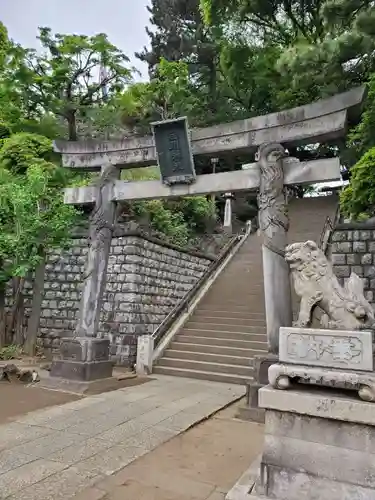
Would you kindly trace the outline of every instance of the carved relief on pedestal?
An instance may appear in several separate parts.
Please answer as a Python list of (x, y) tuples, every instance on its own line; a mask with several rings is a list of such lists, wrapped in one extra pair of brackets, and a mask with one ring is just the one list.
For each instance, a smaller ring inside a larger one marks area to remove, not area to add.
[(269, 369), (268, 374), (270, 385), (277, 389), (284, 390), (292, 388), (294, 382), (304, 384), (315, 385), (333, 388), (357, 391), (360, 398), (365, 401), (371, 402), (375, 402), (375, 376), (373, 372), (357, 372), (299, 365), (274, 364)]
[(332, 267), (324, 254), (313, 241), (306, 241), (292, 244), (286, 247), (285, 258), (290, 267), (296, 293), (301, 299), (298, 319), (295, 326), (303, 328), (311, 325), (312, 309), (317, 306), (324, 312), (321, 321), (323, 328), (349, 330), (356, 330), (374, 328), (374, 312), (371, 306), (364, 296), (362, 280), (353, 272), (345, 287), (342, 287), (333, 272)]
[(306, 329), (290, 327), (280, 328), (279, 341), (280, 346), (279, 357), (279, 361), (285, 363), (296, 364), (362, 371), (373, 371), (372, 332), (368, 331), (347, 331), (311, 329)]

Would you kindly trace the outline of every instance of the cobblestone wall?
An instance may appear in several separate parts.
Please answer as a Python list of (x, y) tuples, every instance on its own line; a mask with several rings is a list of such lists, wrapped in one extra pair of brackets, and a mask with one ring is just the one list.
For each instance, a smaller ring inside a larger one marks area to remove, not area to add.
[(372, 221), (371, 223), (342, 223), (337, 226), (332, 236), (331, 253), (331, 258), (334, 268), (334, 272), (343, 282), (350, 277), (351, 272), (355, 272), (356, 274), (364, 279), (365, 295), (368, 301), (375, 304), (375, 225)]
[[(171, 310), (192, 287), (203, 274), (212, 261), (213, 257), (184, 251), (155, 239), (142, 236), (136, 233), (122, 233), (117, 229), (117, 236), (113, 238), (108, 268), (107, 283), (100, 323), (100, 333), (111, 338), (111, 358), (121, 365), (128, 366), (135, 362), (137, 338), (140, 335), (153, 332)], [(40, 332), (43, 346), (53, 350), (58, 348), (60, 337), (71, 335), (76, 325), (85, 261), (88, 248), (87, 238), (76, 238), (71, 250), (51, 254), (46, 265), (45, 284), (45, 291), (40, 324)], [(31, 284), (26, 302), (26, 315), (31, 301)]]

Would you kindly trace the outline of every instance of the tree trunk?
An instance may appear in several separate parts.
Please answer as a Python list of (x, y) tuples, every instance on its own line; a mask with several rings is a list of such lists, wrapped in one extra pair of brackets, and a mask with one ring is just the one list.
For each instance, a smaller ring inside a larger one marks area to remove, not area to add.
[[(17, 278), (13, 278), (13, 304), (10, 317), (8, 323), (7, 321), (7, 326), (6, 339), (8, 343), (14, 343), (14, 338), (13, 334), (16, 318), (18, 315), (19, 310), (23, 301), (23, 291), (25, 282), (25, 278), (15, 277)], [(21, 345), (17, 341), (16, 344)]]
[(45, 264), (45, 255), (38, 265), (35, 271), (35, 277), (33, 289), (33, 295), (31, 313), (28, 323), (24, 349), (25, 353), (31, 356), (35, 354), (38, 333), (41, 313), (41, 309), (44, 293)]
[(5, 302), (6, 292), (6, 288), (4, 285), (0, 287), (0, 348), (5, 346), (6, 342), (6, 317)]
[(24, 312), (24, 295), (22, 292), (20, 295), (19, 302), (16, 313), (15, 317), (14, 326), (14, 344), (21, 346), (23, 346), (24, 342), (24, 319), (25, 321)]
[(66, 118), (67, 118), (68, 126), (68, 132), (69, 140), (72, 141), (77, 141), (78, 137), (77, 131), (76, 116), (75, 112), (71, 112)]
[(209, 66), (209, 88), (211, 99), (210, 107), (213, 114), (217, 113), (217, 67), (215, 63), (215, 60), (213, 59)]

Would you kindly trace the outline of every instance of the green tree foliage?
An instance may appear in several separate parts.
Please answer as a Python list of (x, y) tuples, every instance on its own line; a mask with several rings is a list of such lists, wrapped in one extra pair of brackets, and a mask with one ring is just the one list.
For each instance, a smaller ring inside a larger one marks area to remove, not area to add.
[(375, 213), (375, 146), (367, 151), (354, 167), (352, 168), (351, 173), (352, 174), (350, 183), (341, 194), (341, 209), (346, 216), (356, 218), (362, 214), (366, 214), (373, 217)]
[(275, 66), (281, 51), (278, 47), (270, 46), (249, 45), (248, 41), (239, 35), (222, 42), (222, 47), (220, 59), (220, 69), (222, 76), (221, 88), (224, 96), (228, 98), (232, 108), (231, 114), (233, 118), (256, 116), (274, 111), (276, 90), (279, 76)]
[[(187, 197), (176, 200), (162, 200), (140, 201), (129, 204), (125, 207), (124, 212), (138, 218), (138, 220), (143, 221), (155, 231), (161, 238), (165, 238), (170, 242), (183, 247), (194, 246), (195, 242), (194, 239), (197, 235), (206, 233), (217, 216), (217, 210), (215, 205), (212, 200), (202, 196), (195, 197)], [(122, 179), (130, 181), (160, 180), (160, 173), (158, 167), (148, 167), (146, 168), (125, 170), (122, 174)]]
[(363, 155), (371, 148), (375, 146), (375, 72), (370, 79), (368, 86), (368, 94), (366, 103), (366, 107), (362, 115), (362, 118), (360, 122), (352, 131), (348, 139), (348, 157), (349, 165), (351, 165)]
[(150, 49), (144, 48), (143, 52), (137, 54), (138, 58), (148, 63), (151, 78), (155, 76), (160, 61), (164, 59), (170, 62), (177, 61), (183, 61), (188, 65), (189, 73), (194, 79), (201, 92), (201, 98), (204, 97), (204, 103), (210, 113), (215, 113), (218, 109), (218, 67), (219, 49), (210, 27), (205, 25), (201, 16), (199, 6), (199, 0), (153, 0), (148, 8), (151, 16), (149, 20), (154, 30), (146, 29), (150, 39)]
[[(68, 242), (72, 227), (78, 216), (76, 209), (63, 203), (62, 188), (67, 184), (68, 178), (63, 169), (50, 161), (52, 150), (51, 141), (44, 137), (20, 132), (4, 139), (0, 148), (0, 346), (11, 339), (10, 332), (6, 330), (5, 311), (5, 294), (6, 286), (10, 279), (18, 278), (17, 302), (22, 295), (22, 287), (26, 278), (44, 262), (47, 251), (53, 247), (62, 247)], [(30, 353), (34, 351), (38, 321), (34, 332), (28, 343)], [(39, 319), (40, 311), (32, 312)], [(10, 325), (11, 331), (14, 320), (14, 313)], [(37, 289), (40, 294), (40, 282)], [(34, 299), (37, 293), (34, 289)]]
[(0, 140), (10, 137), (11, 133), (12, 133), (10, 128), (8, 125), (0, 123)]
[[(76, 140), (78, 135), (77, 130), (77, 116), (83, 116), (92, 107), (99, 106), (105, 101), (107, 97), (120, 91), (131, 81), (132, 71), (128, 66), (129, 59), (117, 48), (109, 42), (105, 34), (99, 34), (94, 36), (53, 34), (49, 28), (40, 28), (39, 40), (43, 51), (41, 55), (34, 50), (24, 50), (24, 62), (18, 69), (16, 76), (23, 93), (30, 114), (40, 114), (51, 113), (67, 122), (69, 140)], [(101, 67), (105, 68), (106, 74), (101, 79), (99, 74)]]
[(311, 40), (299, 37), (282, 55), (279, 61), (279, 68), (282, 73), (292, 75), (291, 84), (294, 89), (301, 87), (309, 89), (313, 96), (331, 95), (368, 81), (371, 74), (375, 69), (375, 59), (374, 55), (375, 47), (374, 29), (375, 21), (375, 5), (373, 1), (356, 2), (358, 0), (336, 0), (325, 3), (319, 14), (324, 29), (317, 40)]
[(3, 69), (6, 58), (9, 43), (8, 34), (6, 27), (0, 22), (0, 71)]
[(194, 115), (199, 107), (199, 103), (189, 78), (188, 68), (185, 62), (169, 62), (162, 58), (157, 69), (156, 76), (149, 83), (138, 83), (131, 86), (123, 93), (119, 101), (120, 106), (123, 114), (123, 123), (139, 132), (149, 132), (150, 122), (172, 118), (184, 115), (190, 116), (194, 119)]
[(194, 246), (197, 235), (206, 233), (213, 220), (216, 220), (216, 208), (214, 203), (205, 197), (189, 197), (174, 201), (169, 201), (157, 200), (134, 202), (131, 206), (131, 212), (139, 218), (147, 221), (156, 234), (174, 244), (183, 247)]
[(0, 164), (7, 169), (15, 173), (25, 173), (29, 167), (31, 162), (36, 158), (40, 159), (51, 160), (53, 154), (51, 141), (45, 137), (36, 134), (20, 133), (9, 137), (3, 141), (0, 151)]
[(368, 80), (370, 74), (374, 69), (374, 59), (375, 39), (373, 35), (374, 28), (375, 8), (373, 0), (335, 0), (302, 2), (298, 0), (201, 0), (201, 8), (207, 22), (214, 26), (230, 26), (230, 33), (244, 32), (252, 36), (256, 46), (267, 47), (272, 46), (279, 49), (279, 56), (274, 66), (279, 75), (278, 95), (274, 100), (275, 105), (285, 107), (308, 102), (352, 87)]
[(2, 265), (0, 272), (0, 281), (5, 285), (11, 277), (17, 276), (24, 277), (33, 270), (49, 248), (59, 246), (64, 243), (69, 235), (72, 223), (76, 218), (77, 211), (70, 206), (64, 205), (62, 197), (61, 186), (57, 189), (55, 185), (55, 172), (56, 166), (35, 157), (24, 174), (15, 173), (6, 169), (3, 165), (0, 171), (0, 198), (1, 202), (0, 209), (0, 261)]

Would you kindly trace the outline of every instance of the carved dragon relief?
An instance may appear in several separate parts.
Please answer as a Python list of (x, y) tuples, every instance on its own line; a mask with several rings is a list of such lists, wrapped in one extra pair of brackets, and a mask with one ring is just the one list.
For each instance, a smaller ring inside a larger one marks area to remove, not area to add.
[(262, 145), (258, 150), (256, 157), (257, 163), (260, 169), (260, 186), (258, 198), (259, 214), (259, 226), (264, 238), (263, 244), (272, 251), (284, 257), (285, 239), (285, 235), (289, 228), (289, 220), (287, 215), (286, 202), (286, 195), (284, 183), (283, 160), (287, 155), (286, 150), (279, 144), (271, 143)]
[(103, 190), (109, 185), (113, 185), (117, 177), (118, 170), (114, 165), (110, 164), (105, 165), (98, 180), (95, 185), (96, 189), (96, 195), (95, 206), (90, 217), (90, 238), (91, 242), (95, 241), (103, 229), (108, 229), (113, 231), (113, 224), (107, 220), (108, 217), (106, 213), (108, 202), (106, 204), (103, 198)]
[(114, 229), (113, 216), (112, 188), (118, 175), (118, 170), (113, 164), (106, 164), (103, 168), (100, 176), (95, 185), (95, 205), (90, 218), (90, 227), (89, 231), (90, 243), (85, 271), (83, 278), (82, 294), (79, 319), (74, 335), (76, 337), (95, 336), (94, 327), (97, 317), (98, 301), (100, 300), (107, 266), (108, 250)]
[[(91, 247), (92, 251), (99, 250), (111, 235), (114, 229), (114, 225), (108, 221), (108, 201), (103, 199), (103, 190), (114, 183), (117, 177), (117, 168), (111, 164), (104, 165), (104, 167), (95, 185), (96, 193), (95, 205), (90, 216), (89, 235)], [(85, 280), (90, 277), (95, 268), (95, 264), (88, 258), (87, 268), (83, 280)]]
[(364, 297), (363, 282), (354, 272), (344, 287), (342, 287), (333, 272), (332, 267), (322, 250), (312, 241), (293, 243), (285, 248), (285, 259), (290, 267), (296, 293), (301, 299), (298, 321), (294, 326), (304, 328), (311, 325), (312, 311), (317, 305), (323, 312), (321, 323), (323, 328), (347, 330), (373, 329), (375, 321), (372, 306)]

